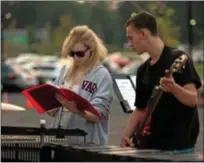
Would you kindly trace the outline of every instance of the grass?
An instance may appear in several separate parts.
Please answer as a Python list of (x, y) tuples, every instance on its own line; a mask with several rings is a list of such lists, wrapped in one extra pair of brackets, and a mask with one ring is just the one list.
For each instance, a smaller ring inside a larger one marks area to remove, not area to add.
[(203, 63), (198, 63), (196, 64), (195, 65), (196, 71), (197, 71), (200, 77), (204, 77), (203, 73), (204, 75), (204, 69), (203, 71), (204, 67)]

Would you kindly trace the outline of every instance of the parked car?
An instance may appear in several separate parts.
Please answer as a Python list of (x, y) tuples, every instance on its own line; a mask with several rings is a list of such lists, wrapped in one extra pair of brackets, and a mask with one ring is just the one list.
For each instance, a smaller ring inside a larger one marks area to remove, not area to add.
[(17, 56), (15, 60), (16, 62), (17, 63), (21, 65), (25, 65), (23, 64), (35, 62), (38, 63), (43, 62), (42, 57), (40, 55), (31, 53), (22, 53), (24, 54), (19, 54), (18, 57)]
[(114, 63), (112, 63), (111, 65), (110, 60), (106, 60), (103, 62), (103, 66), (106, 67), (109, 72), (109, 73), (114, 74), (119, 74), (120, 72), (120, 68), (118, 64)]
[(42, 58), (43, 62), (48, 63), (55, 63), (59, 60), (57, 56), (43, 56)]
[(33, 83), (31, 83), (23, 78), (22, 74), (18, 72), (13, 68), (9, 65), (3, 62), (1, 64), (1, 82), (2, 86), (5, 90), (5, 88), (15, 87), (13, 88), (25, 89), (33, 85), (31, 84)]
[(203, 63), (204, 60), (203, 51), (202, 49), (195, 49), (193, 52), (192, 58), (195, 63)]
[(37, 64), (32, 67), (33, 70), (37, 73), (37, 77), (40, 83), (40, 84), (47, 83), (47, 81), (54, 81), (56, 79), (60, 72), (62, 65), (63, 64), (57, 63), (51, 63), (53, 64), (48, 63), (44, 63), (42, 64)]
[(39, 82), (35, 73), (32, 73), (32, 71), (30, 71), (19, 66), (20, 65), (17, 65), (13, 66), (13, 67), (17, 73), (21, 74), (22, 77), (25, 82), (26, 82), (31, 86), (38, 85), (39, 83)]
[(1, 102), (1, 110), (4, 111), (25, 111), (26, 109), (20, 106), (12, 104), (6, 103)]
[(135, 61), (127, 65), (122, 69), (122, 73), (130, 75), (136, 75), (137, 73), (137, 71), (139, 67), (142, 63), (142, 62)]

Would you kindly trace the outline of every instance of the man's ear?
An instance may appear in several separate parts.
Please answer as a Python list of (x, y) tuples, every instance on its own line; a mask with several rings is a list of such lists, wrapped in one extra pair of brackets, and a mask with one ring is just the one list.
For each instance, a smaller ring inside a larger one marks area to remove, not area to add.
[(148, 37), (150, 34), (149, 30), (145, 29), (141, 29), (142, 35), (144, 38), (148, 38)]

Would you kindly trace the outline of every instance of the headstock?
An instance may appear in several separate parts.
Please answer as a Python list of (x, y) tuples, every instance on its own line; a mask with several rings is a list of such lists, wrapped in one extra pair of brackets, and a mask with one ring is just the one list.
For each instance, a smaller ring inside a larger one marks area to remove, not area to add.
[(186, 62), (188, 58), (187, 55), (182, 55), (176, 59), (171, 66), (168, 73), (166, 75), (167, 77), (171, 75), (171, 74), (179, 71), (179, 69), (180, 71), (182, 67), (184, 67)]

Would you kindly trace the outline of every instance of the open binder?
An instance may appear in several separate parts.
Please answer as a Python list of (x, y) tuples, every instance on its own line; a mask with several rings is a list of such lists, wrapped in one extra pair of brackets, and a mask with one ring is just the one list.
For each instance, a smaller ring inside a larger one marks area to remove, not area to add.
[(56, 99), (56, 94), (58, 93), (65, 97), (67, 100), (71, 101), (75, 101), (78, 109), (83, 112), (86, 111), (87, 111), (99, 117), (101, 117), (100, 113), (99, 113), (89, 101), (72, 91), (68, 89), (62, 88), (60, 88), (57, 86), (49, 84), (42, 84), (27, 89), (22, 92), (22, 93), (29, 101), (40, 114), (44, 113), (53, 109), (55, 109), (62, 106), (60, 102)]

